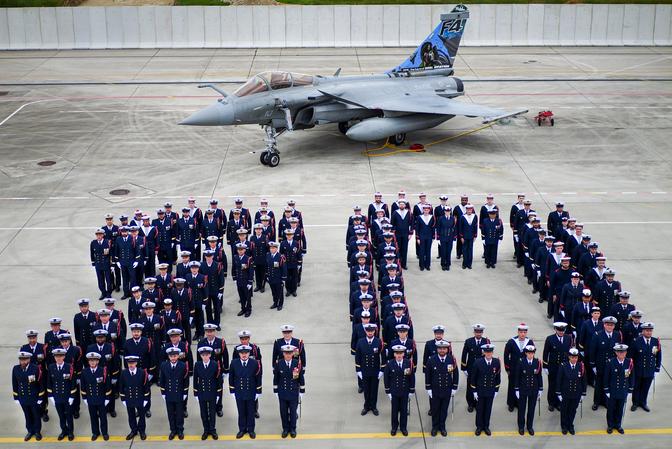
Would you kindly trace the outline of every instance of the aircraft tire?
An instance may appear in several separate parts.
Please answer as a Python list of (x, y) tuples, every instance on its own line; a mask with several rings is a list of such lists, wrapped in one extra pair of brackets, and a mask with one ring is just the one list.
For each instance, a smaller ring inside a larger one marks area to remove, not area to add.
[(260, 155), (260, 161), (262, 164), (263, 165), (269, 165), (270, 153), (267, 151), (263, 151)]
[(267, 165), (271, 167), (275, 167), (279, 165), (280, 161), (280, 155), (276, 153), (271, 153), (273, 154), (270, 154), (268, 159), (268, 163)]
[(339, 122), (338, 124), (338, 128), (341, 133), (341, 134), (345, 135), (349, 128), (349, 126), (348, 122)]
[(394, 145), (399, 145), (403, 144), (406, 139), (406, 133), (398, 133), (394, 135), (393, 135), (388, 138), (388, 143)]

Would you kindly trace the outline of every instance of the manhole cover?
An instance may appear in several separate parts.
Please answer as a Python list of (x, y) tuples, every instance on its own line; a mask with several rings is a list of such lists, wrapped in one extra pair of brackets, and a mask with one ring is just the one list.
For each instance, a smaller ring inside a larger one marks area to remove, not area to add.
[(109, 192), (110, 195), (119, 196), (121, 196), (126, 195), (130, 193), (130, 190), (128, 189), (114, 189)]
[(525, 64), (529, 64), (536, 63), (539, 61), (535, 60), (529, 60), (522, 62)]
[(52, 166), (56, 164), (56, 161), (46, 160), (44, 161), (38, 162), (37, 165), (45, 167)]

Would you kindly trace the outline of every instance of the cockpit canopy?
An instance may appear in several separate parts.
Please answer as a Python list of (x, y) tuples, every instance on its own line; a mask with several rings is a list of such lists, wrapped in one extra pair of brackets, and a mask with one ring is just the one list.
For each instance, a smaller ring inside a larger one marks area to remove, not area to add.
[(309, 75), (297, 73), (276, 71), (266, 71), (258, 74), (249, 79), (246, 83), (237, 89), (233, 94), (238, 97), (242, 97), (270, 90), (275, 90), (299, 86), (312, 85), (313, 81), (313, 77)]

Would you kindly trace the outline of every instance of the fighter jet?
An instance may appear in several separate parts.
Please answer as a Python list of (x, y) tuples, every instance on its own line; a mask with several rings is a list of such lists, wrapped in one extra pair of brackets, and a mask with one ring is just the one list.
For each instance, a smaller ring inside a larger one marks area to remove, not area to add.
[(180, 125), (217, 126), (259, 124), (266, 132), (266, 147), (260, 156), (260, 162), (273, 168), (281, 162), (276, 138), (282, 133), (311, 128), (319, 124), (338, 123), (339, 131), (354, 141), (369, 141), (383, 139), (394, 145), (402, 145), (408, 132), (432, 128), (456, 116), (482, 117), (484, 124), (525, 113), (526, 109), (508, 111), (455, 100), (464, 94), (464, 84), (454, 73), (453, 65), (469, 14), (465, 5), (457, 5), (450, 13), (441, 15), (441, 21), (431, 33), (403, 63), (385, 73), (369, 75), (340, 76), (340, 68), (331, 76), (311, 75), (289, 72), (277, 71), (258, 73), (231, 94), (211, 84), (198, 86), (212, 88), (221, 95), (217, 102), (183, 120)]

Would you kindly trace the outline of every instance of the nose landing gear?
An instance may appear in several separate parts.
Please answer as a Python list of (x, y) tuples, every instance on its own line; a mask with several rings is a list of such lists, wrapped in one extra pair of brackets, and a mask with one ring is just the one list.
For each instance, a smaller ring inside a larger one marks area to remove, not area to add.
[(277, 138), (283, 131), (276, 132), (276, 130), (270, 126), (265, 126), (264, 128), (266, 135), (265, 141), (266, 143), (266, 148), (260, 155), (260, 160), (261, 164), (271, 167), (275, 167), (279, 165), (280, 161), (280, 156), (279, 152), (277, 148)]

